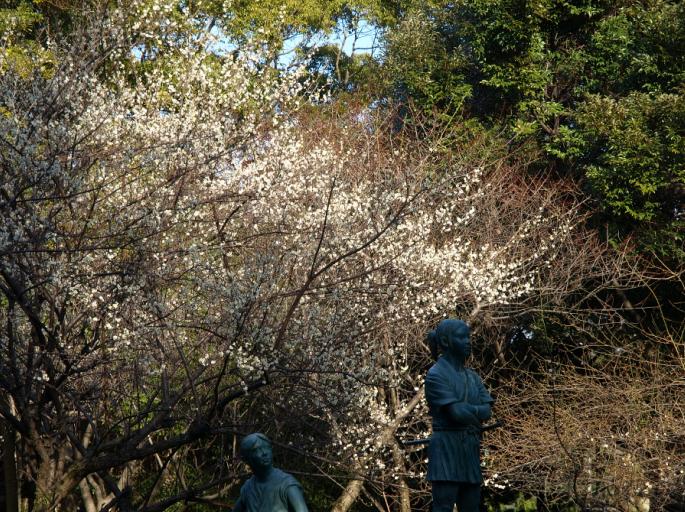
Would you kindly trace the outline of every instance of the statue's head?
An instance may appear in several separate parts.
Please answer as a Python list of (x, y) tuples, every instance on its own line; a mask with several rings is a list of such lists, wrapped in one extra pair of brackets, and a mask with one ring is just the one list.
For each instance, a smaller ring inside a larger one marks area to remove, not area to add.
[(264, 434), (258, 433), (253, 433), (244, 437), (240, 444), (240, 455), (245, 460), (255, 473), (258, 473), (267, 470), (272, 467), (273, 459), (271, 442)]
[(440, 322), (435, 330), (428, 334), (429, 342), (433, 347), (439, 348), (442, 353), (454, 355), (463, 362), (471, 354), (471, 348), (469, 339), (470, 333), (470, 328), (464, 321), (453, 319), (445, 319)]

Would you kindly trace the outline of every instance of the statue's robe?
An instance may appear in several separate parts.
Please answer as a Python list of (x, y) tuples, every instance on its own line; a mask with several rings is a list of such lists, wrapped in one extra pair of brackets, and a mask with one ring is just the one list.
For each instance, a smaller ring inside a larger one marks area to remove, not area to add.
[(471, 369), (458, 370), (442, 356), (431, 368), (426, 376), (425, 385), (426, 396), (432, 421), (433, 432), (428, 450), (429, 458), (427, 480), (433, 482), (438, 481), (459, 482), (479, 484), (483, 482), (480, 464), (480, 425), (457, 424), (449, 415), (443, 406), (455, 403), (463, 403), (475, 405), (484, 405), (494, 401), (485, 388), (479, 376)]
[(274, 468), (266, 482), (260, 482), (253, 476), (242, 485), (240, 492), (240, 502), (242, 506), (248, 512), (289, 512), (288, 502), (289, 503), (287, 492), (293, 485), (301, 489), (299, 482), (291, 475), (279, 469)]

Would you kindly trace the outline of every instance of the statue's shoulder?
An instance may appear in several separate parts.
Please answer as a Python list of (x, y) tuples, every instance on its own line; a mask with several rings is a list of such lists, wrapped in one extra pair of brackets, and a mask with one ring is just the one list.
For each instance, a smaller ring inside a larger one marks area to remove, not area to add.
[(274, 468), (274, 472), (273, 477), (275, 481), (277, 481), (280, 486), (285, 487), (289, 487), (293, 485), (300, 486), (298, 480), (292, 475), (288, 473), (277, 468)]
[(250, 491), (254, 486), (255, 479), (254, 475), (253, 475), (244, 482), (241, 487), (240, 491), (241, 495)]
[(426, 378), (441, 378), (452, 373), (453, 371), (448, 363), (441, 356), (431, 367), (426, 374)]

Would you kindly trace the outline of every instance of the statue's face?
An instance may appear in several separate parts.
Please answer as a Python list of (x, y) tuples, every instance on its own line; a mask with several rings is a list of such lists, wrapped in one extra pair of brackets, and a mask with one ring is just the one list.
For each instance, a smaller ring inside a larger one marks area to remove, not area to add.
[(471, 347), (468, 330), (461, 328), (457, 325), (451, 326), (446, 335), (446, 349), (452, 354), (464, 361), (467, 359), (471, 352)]
[(253, 470), (267, 469), (272, 466), (272, 451), (271, 447), (266, 441), (258, 440), (250, 450), (247, 458), (247, 462)]

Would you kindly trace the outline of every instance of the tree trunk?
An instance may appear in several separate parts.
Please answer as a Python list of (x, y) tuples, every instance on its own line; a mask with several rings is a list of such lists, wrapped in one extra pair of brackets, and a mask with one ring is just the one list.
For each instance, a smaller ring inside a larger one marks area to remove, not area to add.
[(403, 469), (402, 473), (399, 477), (400, 510), (400, 512), (411, 512), (409, 488), (405, 476), (406, 470), (406, 466), (404, 462), (404, 454), (401, 448), (396, 441), (392, 445), (393, 456), (396, 467), (399, 467)]
[(349, 482), (336, 502), (335, 502), (331, 512), (347, 512), (357, 499), (362, 489), (363, 481), (361, 478), (355, 478)]
[(98, 512), (98, 509), (95, 503), (95, 501), (91, 492), (89, 484), (86, 477), (79, 482), (79, 488), (81, 492), (82, 502), (84, 506), (86, 512)]
[[(382, 430), (375, 443), (378, 447), (387, 445), (392, 441), (395, 432), (407, 415), (413, 411), (420, 402), (424, 394), (424, 387), (422, 386), (418, 391), (401, 411), (396, 416), (393, 421)], [(361, 475), (349, 481), (343, 492), (333, 506), (331, 512), (347, 512), (355, 502), (362, 490), (364, 477)], [(364, 464), (359, 464), (360, 468)]]
[(14, 430), (7, 421), (1, 421), (2, 428), (3, 448), (3, 465), (5, 498), (5, 512), (19, 512), (19, 490), (17, 474), (16, 455), (16, 439)]

